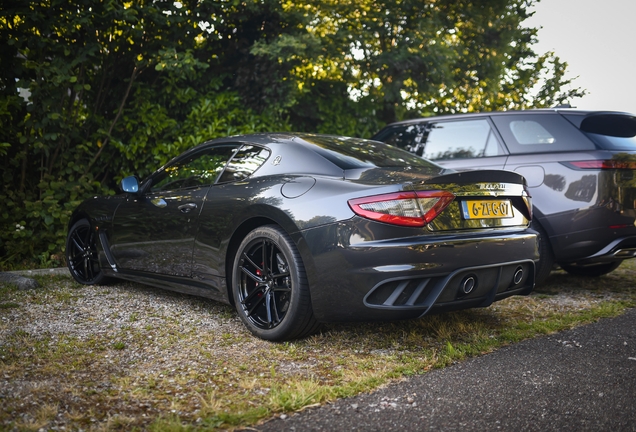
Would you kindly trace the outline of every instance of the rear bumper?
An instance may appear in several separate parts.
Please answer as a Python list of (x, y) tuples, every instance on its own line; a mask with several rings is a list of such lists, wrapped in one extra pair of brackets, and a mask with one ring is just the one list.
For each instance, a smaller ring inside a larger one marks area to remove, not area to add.
[[(539, 258), (536, 233), (529, 230), (488, 230), (450, 235), (427, 235), (360, 241), (360, 232), (355, 230), (355, 222), (323, 226), (303, 232), (297, 242), (305, 263), (311, 291), (312, 304), (316, 318), (323, 322), (393, 320), (415, 318), (425, 314), (474, 307), (483, 307), (512, 295), (530, 293), (534, 286), (534, 266)], [(376, 223), (365, 221), (366, 225)]]
[(522, 295), (530, 293), (534, 287), (535, 263), (531, 260), (526, 260), (483, 266), (461, 268), (446, 276), (409, 278), (403, 279), (398, 278), (384, 281), (372, 288), (364, 299), (365, 307), (376, 309), (399, 311), (418, 311), (421, 317), (430, 312), (441, 312), (472, 307), (487, 307), (495, 301), (517, 294)]
[(579, 265), (590, 265), (594, 264), (618, 261), (636, 257), (636, 236), (630, 236), (616, 239), (596, 253), (590, 256), (575, 261)]

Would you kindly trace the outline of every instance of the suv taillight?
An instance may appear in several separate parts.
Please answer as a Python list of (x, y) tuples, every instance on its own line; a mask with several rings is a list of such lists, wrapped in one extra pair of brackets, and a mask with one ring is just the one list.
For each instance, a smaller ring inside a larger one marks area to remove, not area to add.
[(455, 195), (446, 191), (417, 191), (413, 192), (400, 192), (353, 199), (348, 201), (350, 208), (358, 215), (369, 219), (394, 225), (414, 227), (423, 227), (434, 219), (454, 200)]

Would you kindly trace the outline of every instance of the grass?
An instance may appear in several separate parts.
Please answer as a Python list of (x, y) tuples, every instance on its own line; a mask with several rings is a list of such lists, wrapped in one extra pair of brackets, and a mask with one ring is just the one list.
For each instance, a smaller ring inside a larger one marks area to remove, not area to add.
[(63, 277), (39, 277), (40, 290), (20, 291), (10, 286), (0, 287), (0, 422), (0, 429), (33, 430), (59, 428), (93, 430), (145, 430), (178, 431), (228, 429), (253, 425), (274, 415), (291, 412), (374, 389), (389, 382), (447, 366), (521, 340), (547, 334), (621, 314), (627, 308), (636, 306), (636, 260), (625, 262), (618, 270), (601, 278), (577, 278), (558, 270), (529, 297), (512, 297), (486, 308), (455, 312), (405, 322), (327, 325), (321, 333), (300, 341), (276, 344), (255, 339), (244, 329), (230, 307), (201, 299), (127, 283), (96, 287), (82, 287)]

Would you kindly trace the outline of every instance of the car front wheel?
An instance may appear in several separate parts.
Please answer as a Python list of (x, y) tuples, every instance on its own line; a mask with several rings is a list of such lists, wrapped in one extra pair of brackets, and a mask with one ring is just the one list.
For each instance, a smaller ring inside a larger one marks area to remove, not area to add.
[(69, 270), (74, 279), (81, 284), (90, 285), (101, 283), (106, 279), (99, 265), (96, 238), (96, 234), (92, 229), (88, 220), (83, 219), (76, 222), (69, 231), (66, 243), (66, 259)]
[(251, 332), (259, 338), (274, 341), (281, 341), (304, 337), (315, 331), (318, 325), (313, 314), (307, 278), (299, 252), (287, 234), (277, 225), (266, 225), (251, 231), (241, 242), (234, 260), (232, 284), (234, 301), (240, 318)]

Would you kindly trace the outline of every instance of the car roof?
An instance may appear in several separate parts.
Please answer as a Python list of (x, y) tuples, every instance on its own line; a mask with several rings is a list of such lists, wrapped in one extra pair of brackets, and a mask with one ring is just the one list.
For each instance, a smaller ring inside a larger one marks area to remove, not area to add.
[(616, 111), (582, 110), (570, 108), (544, 108), (542, 109), (514, 110), (502, 111), (490, 111), (466, 113), (450, 114), (417, 118), (395, 122), (386, 125), (389, 126), (402, 125), (420, 123), (424, 121), (432, 121), (465, 119), (485, 117), (496, 116), (500, 116), (517, 115), (521, 114), (526, 115), (549, 114), (558, 114), (577, 115), (585, 117), (599, 115), (624, 115), (633, 116), (635, 115), (627, 112)]

